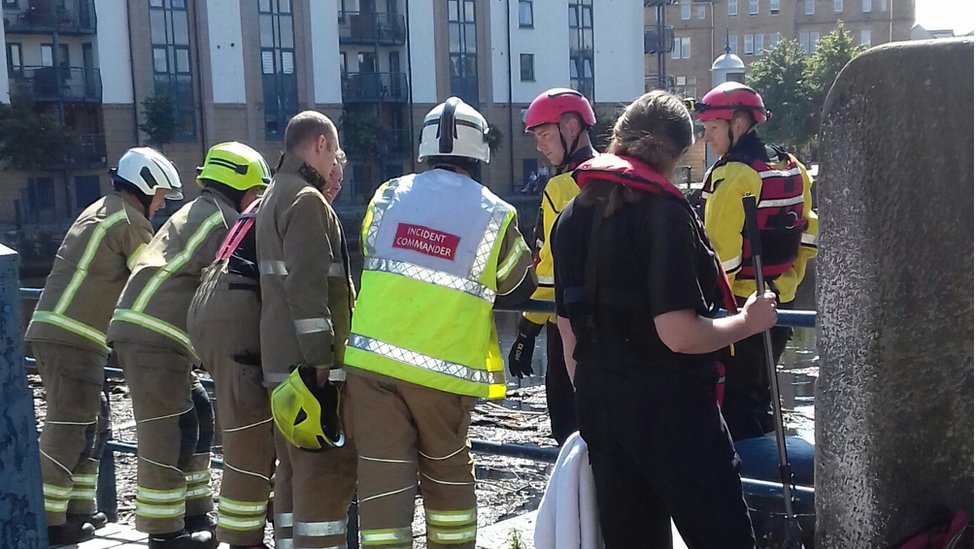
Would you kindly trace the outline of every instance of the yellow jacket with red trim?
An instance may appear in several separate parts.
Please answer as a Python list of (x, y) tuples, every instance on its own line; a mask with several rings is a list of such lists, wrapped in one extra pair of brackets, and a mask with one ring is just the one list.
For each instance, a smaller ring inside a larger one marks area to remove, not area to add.
[[(715, 167), (706, 176), (706, 180), (710, 177), (712, 191), (702, 195), (705, 200), (704, 221), (706, 231), (728, 277), (735, 297), (748, 298), (755, 290), (755, 280), (736, 277), (742, 267), (742, 234), (745, 217), (741, 199), (746, 195), (760, 196), (761, 179), (758, 173), (747, 164), (732, 161)], [(811, 181), (806, 168), (790, 154), (790, 158), (799, 167), (803, 183), (803, 214), (809, 224), (804, 232), (794, 265), (775, 280), (780, 302), (786, 303), (795, 300), (796, 290), (804, 278), (807, 262), (817, 255), (818, 216), (812, 209)], [(774, 169), (786, 168), (787, 161), (769, 164)]]
[[(537, 250), (536, 269), (538, 280), (538, 286), (531, 298), (535, 300), (554, 301), (555, 297), (553, 259), (550, 244), (550, 236), (557, 217), (570, 201), (578, 195), (580, 190), (578, 185), (572, 176), (572, 172), (564, 172), (551, 178), (546, 185), (541, 202), (535, 245)], [(523, 313), (526, 319), (536, 324), (542, 324), (556, 321), (555, 315), (546, 313)]]

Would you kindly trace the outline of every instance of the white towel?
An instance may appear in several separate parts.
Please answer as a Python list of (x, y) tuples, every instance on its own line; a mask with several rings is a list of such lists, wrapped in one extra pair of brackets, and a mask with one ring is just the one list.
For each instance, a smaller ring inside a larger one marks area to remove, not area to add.
[(534, 539), (536, 549), (603, 549), (603, 543), (599, 525), (595, 485), (585, 443), (577, 431), (563, 445), (551, 475), (537, 515)]

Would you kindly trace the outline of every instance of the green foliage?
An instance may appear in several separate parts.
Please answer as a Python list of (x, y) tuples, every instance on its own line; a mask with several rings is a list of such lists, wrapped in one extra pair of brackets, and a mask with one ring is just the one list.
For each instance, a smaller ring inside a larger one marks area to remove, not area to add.
[(368, 162), (372, 162), (378, 160), (380, 152), (380, 144), (386, 135), (386, 131), (382, 126), (377, 117), (371, 114), (348, 110), (344, 110), (339, 123), (339, 129), (342, 135), (341, 142), (343, 149), (351, 159)]
[(141, 102), (145, 122), (139, 125), (139, 129), (147, 135), (149, 144), (153, 145), (160, 149), (165, 145), (174, 141), (177, 129), (177, 122), (175, 114), (175, 103), (170, 93), (164, 90), (158, 89), (153, 96), (148, 96)]
[(841, 70), (853, 58), (864, 50), (863, 46), (855, 44), (854, 38), (840, 22), (837, 27), (818, 41), (817, 50), (813, 55), (804, 55), (797, 40), (781, 41), (750, 66), (746, 82), (760, 93), (768, 110), (773, 111), (773, 116), (758, 129), (768, 141), (794, 148), (815, 146), (820, 124), (820, 116), (827, 93)]
[(525, 545), (523, 540), (519, 531), (513, 528), (510, 532), (507, 547), (506, 549), (525, 549)]
[(498, 126), (489, 123), (489, 130), (487, 135), (487, 139), (490, 151), (493, 155), (503, 148), (504, 140), (504, 134)]
[(61, 165), (70, 158), (72, 152), (77, 146), (77, 139), (61, 125), (55, 112), (37, 112), (32, 98), (26, 94), (12, 94), (10, 104), (0, 104), (0, 159), (5, 169), (32, 171), (40, 169), (49, 169)]

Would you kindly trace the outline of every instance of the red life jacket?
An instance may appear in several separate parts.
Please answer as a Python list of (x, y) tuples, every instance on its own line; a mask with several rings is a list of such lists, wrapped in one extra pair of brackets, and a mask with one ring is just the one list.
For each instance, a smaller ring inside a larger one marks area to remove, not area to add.
[[(592, 182), (599, 180), (618, 184), (678, 201), (687, 209), (688, 214), (694, 218), (703, 241), (709, 243), (702, 223), (684, 195), (664, 176), (655, 171), (652, 167), (634, 158), (609, 154), (603, 154), (586, 161), (575, 170), (574, 177), (582, 189)], [(727, 278), (716, 255), (713, 250), (717, 272), (717, 284), (723, 307), (731, 315), (736, 313), (738, 309)]]
[[(772, 280), (792, 268), (797, 256), (803, 234), (809, 224), (804, 215), (804, 185), (799, 166), (793, 158), (777, 147), (766, 146), (778, 159), (772, 163), (786, 163), (785, 168), (777, 169), (764, 159), (756, 158), (751, 159), (729, 154), (720, 159), (707, 174), (703, 189), (710, 194), (721, 180), (713, 184), (711, 178), (715, 168), (733, 162), (745, 163), (761, 177), (761, 188), (757, 206), (757, 215), (761, 241), (764, 279)], [(750, 243), (743, 226), (742, 233), (742, 268), (736, 276), (747, 279), (756, 278), (753, 264), (747, 259), (751, 257)]]

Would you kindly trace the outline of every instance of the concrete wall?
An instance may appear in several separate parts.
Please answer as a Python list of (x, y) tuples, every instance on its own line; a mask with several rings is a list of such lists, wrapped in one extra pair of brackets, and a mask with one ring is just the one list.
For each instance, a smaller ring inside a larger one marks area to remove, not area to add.
[(820, 251), (818, 270), (819, 347), (822, 359), (816, 402), (817, 547), (887, 547), (926, 527), (932, 512), (941, 507), (973, 509), (973, 149), (973, 39), (894, 43), (872, 49), (852, 61), (841, 73), (827, 97), (823, 118), (823, 160), (819, 179)]

